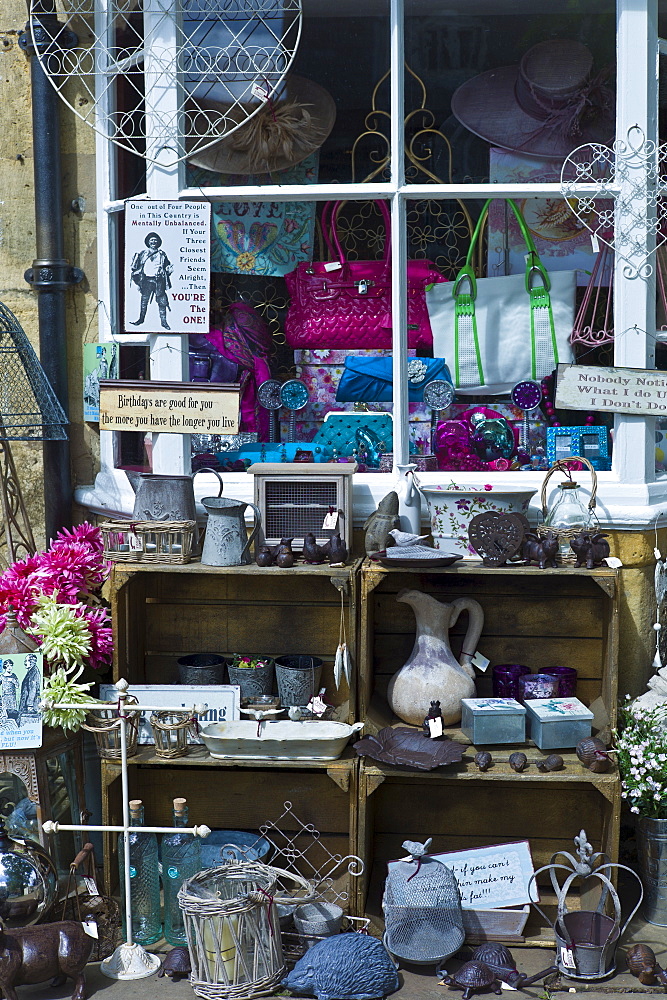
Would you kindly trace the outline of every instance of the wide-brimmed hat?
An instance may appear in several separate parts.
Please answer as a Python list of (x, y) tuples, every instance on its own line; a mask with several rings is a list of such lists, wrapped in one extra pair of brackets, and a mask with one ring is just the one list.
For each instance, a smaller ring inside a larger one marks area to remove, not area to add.
[(563, 159), (577, 146), (591, 142), (609, 143), (614, 138), (614, 94), (605, 84), (606, 72), (592, 76), (593, 57), (586, 45), (571, 39), (555, 39), (538, 43), (526, 52), (518, 65), (500, 67), (481, 74), (465, 82), (454, 93), (451, 104), (452, 112), (466, 128), (495, 146), (537, 156)]
[(336, 119), (336, 105), (328, 91), (311, 80), (292, 74), (286, 78), (278, 93), (279, 97), (266, 102), (261, 109), (239, 127), (230, 132), (241, 115), (247, 117), (248, 112), (237, 105), (231, 108), (207, 99), (205, 108), (190, 100), (191, 114), (205, 114), (214, 131), (231, 133), (203, 150), (192, 152), (186, 159), (195, 166), (222, 174), (260, 174), (288, 168), (300, 162), (321, 146), (331, 132)]

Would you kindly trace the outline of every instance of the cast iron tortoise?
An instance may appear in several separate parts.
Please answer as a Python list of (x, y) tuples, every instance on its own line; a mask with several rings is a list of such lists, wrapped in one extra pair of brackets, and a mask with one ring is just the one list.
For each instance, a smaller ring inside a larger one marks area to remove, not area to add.
[(454, 974), (444, 976), (443, 981), (451, 988), (464, 990), (462, 1000), (469, 1000), (476, 993), (480, 993), (490, 989), (499, 996), (502, 992), (499, 982), (495, 974), (484, 962), (474, 960), (464, 963)]

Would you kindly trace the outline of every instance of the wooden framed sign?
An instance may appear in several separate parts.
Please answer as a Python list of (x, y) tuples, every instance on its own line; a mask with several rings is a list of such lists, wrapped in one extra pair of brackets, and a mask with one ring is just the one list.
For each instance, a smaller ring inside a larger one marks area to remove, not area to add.
[(555, 407), (564, 409), (635, 415), (667, 416), (667, 373), (652, 369), (640, 369), (559, 364), (558, 368)]
[(239, 425), (239, 385), (219, 383), (198, 383), (155, 381), (106, 381), (100, 381), (100, 411), (99, 424), (101, 430), (124, 431), (133, 430), (180, 434), (237, 434)]

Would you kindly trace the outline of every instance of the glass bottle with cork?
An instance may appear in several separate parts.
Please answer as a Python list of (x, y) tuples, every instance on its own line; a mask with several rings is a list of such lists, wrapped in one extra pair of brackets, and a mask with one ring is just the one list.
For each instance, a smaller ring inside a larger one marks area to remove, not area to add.
[[(145, 946), (155, 943), (162, 937), (157, 835), (149, 832), (132, 832), (127, 834), (130, 848), (131, 918), (133, 941)], [(131, 800), (129, 804), (131, 826), (136, 827), (144, 826), (144, 808), (141, 800)], [(121, 886), (124, 884), (124, 851), (123, 836), (121, 832), (118, 843), (118, 852)], [(125, 912), (123, 912), (123, 934), (126, 934)], [(126, 901), (123, 895), (123, 909)]]
[[(171, 833), (163, 835), (161, 845), (165, 916), (164, 936), (171, 945), (187, 945), (185, 928), (177, 897), (178, 892), (184, 881), (197, 873), (201, 868), (201, 850), (199, 838), (184, 830), (178, 829)], [(173, 799), (173, 826), (182, 829), (188, 825), (188, 809), (185, 798), (178, 797)]]

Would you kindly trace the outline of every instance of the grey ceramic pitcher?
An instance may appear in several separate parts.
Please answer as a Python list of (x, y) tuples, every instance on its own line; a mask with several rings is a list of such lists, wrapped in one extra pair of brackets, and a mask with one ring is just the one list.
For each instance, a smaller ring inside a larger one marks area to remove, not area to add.
[[(252, 503), (220, 497), (208, 497), (200, 500), (208, 514), (208, 519), (201, 560), (203, 564), (218, 566), (230, 566), (250, 564), (253, 560), (250, 550), (252, 543), (258, 534), (261, 524), (260, 510)], [(247, 506), (252, 507), (255, 513), (255, 523), (251, 536), (247, 536), (244, 513)]]

